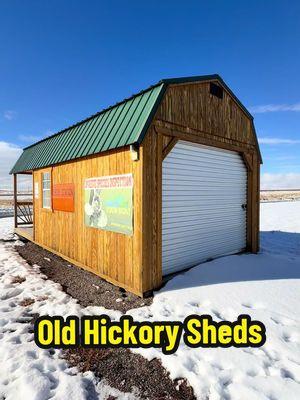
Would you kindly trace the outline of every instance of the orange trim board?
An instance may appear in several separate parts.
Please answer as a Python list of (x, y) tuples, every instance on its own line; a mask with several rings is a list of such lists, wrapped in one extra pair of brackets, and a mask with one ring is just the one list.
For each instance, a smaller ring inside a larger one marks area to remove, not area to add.
[(73, 183), (69, 183), (65, 184), (53, 184), (52, 191), (52, 201), (53, 209), (59, 211), (74, 212), (74, 196), (75, 188)]

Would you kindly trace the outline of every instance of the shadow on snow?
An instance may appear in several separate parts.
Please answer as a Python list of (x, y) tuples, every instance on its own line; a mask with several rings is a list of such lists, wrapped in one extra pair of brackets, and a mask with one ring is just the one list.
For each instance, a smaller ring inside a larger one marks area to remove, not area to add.
[(261, 249), (260, 253), (256, 254), (245, 253), (236, 255), (221, 257), (217, 259), (203, 263), (175, 276), (167, 283), (167, 287), (163, 290), (178, 290), (184, 288), (235, 282), (260, 281), (287, 279), (300, 279), (300, 234), (277, 231), (271, 231), (267, 232), (261, 232)]

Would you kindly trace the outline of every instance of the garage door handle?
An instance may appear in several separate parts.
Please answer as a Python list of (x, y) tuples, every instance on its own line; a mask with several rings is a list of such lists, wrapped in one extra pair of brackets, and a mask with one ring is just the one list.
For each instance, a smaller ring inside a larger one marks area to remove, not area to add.
[(243, 210), (246, 210), (247, 208), (247, 204), (242, 204), (241, 206)]

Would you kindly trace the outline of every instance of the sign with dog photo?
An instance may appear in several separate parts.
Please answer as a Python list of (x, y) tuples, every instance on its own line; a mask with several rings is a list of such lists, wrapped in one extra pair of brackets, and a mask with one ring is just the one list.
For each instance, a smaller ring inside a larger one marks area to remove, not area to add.
[(125, 234), (132, 235), (133, 231), (133, 178), (132, 174), (125, 174), (123, 175), (116, 175), (91, 178), (85, 180), (84, 189), (84, 213), (85, 225), (91, 227)]

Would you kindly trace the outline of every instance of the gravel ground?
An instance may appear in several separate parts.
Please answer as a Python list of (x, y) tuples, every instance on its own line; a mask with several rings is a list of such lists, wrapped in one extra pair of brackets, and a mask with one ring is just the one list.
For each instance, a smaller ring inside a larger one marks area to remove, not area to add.
[(64, 291), (77, 300), (83, 306), (102, 306), (106, 308), (120, 311), (124, 313), (131, 309), (151, 304), (154, 297), (142, 298), (115, 286), (109, 283), (97, 276), (74, 265), (66, 261), (52, 253), (31, 242), (25, 242), (23, 246), (14, 246), (19, 254), (31, 265), (38, 264), (42, 273), (55, 282), (60, 283)]
[(156, 359), (149, 361), (138, 354), (132, 353), (130, 350), (122, 348), (106, 349), (88, 349), (80, 347), (75, 349), (69, 349), (64, 351), (64, 355), (70, 365), (75, 366), (82, 372), (91, 371), (100, 379), (105, 378), (109, 384), (122, 392), (137, 392), (137, 398), (153, 400), (195, 400), (193, 389), (188, 385), (186, 379), (171, 381), (169, 374), (162, 366), (160, 361)]

